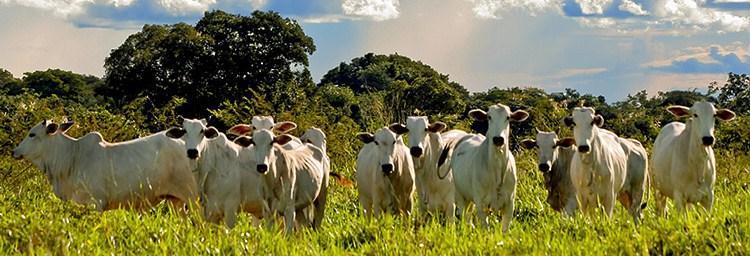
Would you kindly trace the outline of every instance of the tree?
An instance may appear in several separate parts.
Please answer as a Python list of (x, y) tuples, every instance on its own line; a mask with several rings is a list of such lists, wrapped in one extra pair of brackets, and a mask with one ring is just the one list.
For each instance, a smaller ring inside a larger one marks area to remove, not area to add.
[(0, 93), (9, 94), (13, 95), (21, 93), (21, 81), (13, 76), (13, 74), (7, 70), (0, 68)]
[(165, 105), (174, 95), (187, 100), (179, 112), (186, 116), (202, 116), (208, 114), (208, 109), (218, 108), (223, 101), (238, 101), (257, 93), (274, 103), (281, 99), (277, 108), (282, 109), (289, 103), (282, 100), (296, 97), (313, 87), (308, 69), (308, 57), (315, 49), (312, 38), (308, 37), (296, 21), (281, 17), (278, 13), (255, 11), (249, 17), (230, 14), (220, 11), (205, 12), (204, 16), (194, 27), (184, 23), (169, 25), (145, 25), (141, 31), (128, 37), (123, 44), (111, 52), (105, 61), (105, 75), (106, 87), (100, 92), (117, 98), (116, 105), (122, 105), (138, 97), (147, 96), (155, 106)]
[(49, 69), (45, 71), (26, 72), (22, 82), (22, 86), (38, 93), (43, 97), (47, 97), (53, 95), (58, 95), (61, 99), (90, 106), (97, 103), (97, 98), (95, 94), (95, 89), (102, 85), (102, 81), (98, 77), (78, 74), (70, 71), (66, 71), (58, 69)]
[(350, 63), (343, 63), (327, 72), (323, 77), (319, 85), (332, 85), (350, 88), (357, 95), (380, 92), (384, 92), (384, 99), (392, 112), (388, 114), (396, 121), (403, 121), (404, 116), (412, 114), (415, 109), (420, 109), (425, 115), (452, 114), (462, 113), (468, 97), (468, 91), (459, 84), (449, 80), (449, 76), (441, 74), (422, 62), (412, 60), (407, 57), (396, 54), (388, 55), (376, 55), (371, 52), (361, 57), (352, 59)]
[(709, 94), (712, 95), (717, 94), (717, 102), (720, 106), (731, 109), (740, 114), (750, 113), (750, 76), (747, 74), (737, 74), (729, 72), (727, 81), (723, 86), (719, 86), (716, 82), (712, 83), (709, 87)]

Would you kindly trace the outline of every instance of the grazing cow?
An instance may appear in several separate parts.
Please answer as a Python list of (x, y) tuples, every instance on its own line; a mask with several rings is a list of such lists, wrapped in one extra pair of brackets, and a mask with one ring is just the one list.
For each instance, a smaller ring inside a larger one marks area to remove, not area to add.
[(502, 214), (502, 231), (507, 232), (513, 215), (514, 201), (517, 182), (515, 160), (509, 148), (510, 128), (510, 121), (520, 122), (526, 120), (528, 113), (522, 110), (511, 112), (508, 106), (496, 104), (489, 107), (488, 113), (477, 109), (470, 110), (469, 115), (478, 121), (489, 121), (487, 137), (479, 134), (470, 134), (460, 140), (452, 154), (451, 168), (456, 188), (456, 206), (459, 213), (463, 213), (470, 202), (476, 205), (477, 215), (483, 227), (488, 227), (487, 215), (489, 210), (495, 210)]
[(580, 208), (584, 210), (592, 210), (600, 201), (607, 216), (611, 218), (615, 199), (618, 199), (633, 217), (635, 222), (639, 222), (641, 209), (645, 206), (642, 202), (646, 184), (647, 167), (647, 158), (645, 150), (639, 142), (621, 138), (612, 132), (601, 128), (604, 122), (604, 117), (596, 114), (593, 108), (587, 107), (583, 108), (574, 108), (572, 116), (565, 117), (564, 122), (567, 126), (573, 126), (573, 131), (577, 147), (571, 163), (571, 178), (575, 187)]
[(223, 218), (226, 225), (231, 228), (235, 225), (236, 215), (239, 210), (252, 214), (256, 219), (261, 218), (264, 210), (267, 206), (263, 193), (262, 180), (259, 174), (248, 166), (256, 166), (254, 158), (245, 156), (249, 151), (227, 139), (225, 135), (220, 133), (213, 127), (206, 127), (207, 123), (205, 119), (184, 119), (182, 127), (169, 129), (165, 134), (170, 137), (184, 140), (187, 157), (196, 162), (194, 171), (198, 174), (198, 183), (201, 194), (201, 202), (204, 212), (204, 218), (210, 222), (217, 223)]
[(675, 122), (670, 123), (663, 127), (656, 139), (653, 149), (652, 169), (653, 173), (652, 177), (654, 186), (658, 192), (656, 196), (657, 211), (664, 215), (666, 214), (666, 198), (671, 198), (674, 202), (675, 207), (679, 212), (688, 204), (699, 203), (709, 212), (712, 208), (714, 197), (713, 187), (716, 176), (715, 158), (712, 147), (715, 140), (714, 133), (715, 119), (726, 121), (732, 120), (736, 115), (728, 109), (716, 109), (710, 102), (696, 102), (689, 108), (682, 106), (671, 106), (666, 109), (677, 117), (690, 117), (685, 123)]
[(359, 192), (359, 200), (363, 207), (365, 216), (378, 216), (383, 212), (388, 211), (395, 214), (397, 213), (409, 215), (412, 209), (415, 189), (415, 179), (414, 166), (408, 149), (404, 144), (401, 137), (406, 131), (401, 124), (392, 124), (391, 126), (378, 129), (375, 133), (360, 133), (356, 136), (365, 144), (358, 154), (356, 166), (356, 176)]
[[(443, 212), (450, 223), (455, 220), (455, 188), (453, 181), (452, 173), (445, 171), (442, 173), (447, 173), (445, 177), (440, 177), (438, 162), (444, 146), (456, 144), (451, 142), (456, 141), (466, 135), (464, 131), (455, 130), (449, 131), (443, 134), (440, 133), (448, 126), (441, 122), (437, 122), (430, 124), (426, 116), (411, 116), (406, 118), (406, 126), (400, 129), (408, 129), (410, 153), (414, 164), (416, 177), (416, 186), (420, 200), (420, 208), (422, 211), (437, 212)], [(449, 169), (445, 165), (443, 169)]]
[(558, 139), (556, 132), (546, 132), (537, 130), (536, 140), (528, 139), (521, 141), (521, 145), (525, 148), (530, 149), (538, 148), (538, 168), (543, 174), (545, 187), (548, 193), (546, 200), (553, 210), (572, 216), (577, 208), (575, 188), (571, 179), (570, 172), (570, 164), (575, 151), (571, 146), (575, 143), (573, 139), (569, 138)]
[(52, 186), (55, 194), (63, 200), (70, 200), (82, 204), (95, 204), (98, 211), (124, 207), (140, 209), (149, 208), (166, 199), (176, 206), (182, 208), (196, 200), (198, 194), (196, 181), (184, 152), (184, 146), (181, 141), (170, 139), (162, 132), (120, 143), (111, 143), (104, 141), (100, 133), (92, 132), (78, 139), (69, 136), (65, 133), (74, 123), (68, 122), (59, 125), (46, 120), (31, 128), (25, 139), (13, 151), (13, 156), (17, 159), (23, 158), (29, 160), (38, 168), (43, 170)]
[[(323, 164), (325, 154), (317, 147), (308, 143), (293, 149), (286, 149), (281, 146), (293, 140), (292, 136), (284, 134), (277, 136), (267, 129), (253, 130), (252, 137), (243, 136), (236, 139), (236, 143), (245, 146), (253, 145), (252, 150), (255, 157), (257, 172), (261, 173), (265, 181), (265, 185), (270, 191), (268, 200), (271, 212), (264, 213), (264, 217), (269, 217), (273, 213), (281, 213), (284, 217), (285, 229), (287, 233), (293, 231), (295, 219), (300, 225), (307, 225), (311, 224), (305, 209), (309, 207), (314, 207), (314, 216), (313, 225), (320, 225), (323, 215), (325, 199), (323, 184), (326, 174)], [(312, 226), (316, 228), (320, 226)]]
[[(272, 116), (252, 116), (251, 125), (243, 124), (239, 124), (232, 127), (227, 131), (227, 135), (230, 140), (233, 140), (240, 136), (247, 135), (251, 135), (254, 130), (268, 129), (278, 134), (284, 134), (295, 129), (297, 127), (295, 123), (287, 121), (275, 123)], [(293, 137), (292, 141), (283, 145), (284, 149), (292, 149), (301, 146), (302, 142), (297, 137)]]

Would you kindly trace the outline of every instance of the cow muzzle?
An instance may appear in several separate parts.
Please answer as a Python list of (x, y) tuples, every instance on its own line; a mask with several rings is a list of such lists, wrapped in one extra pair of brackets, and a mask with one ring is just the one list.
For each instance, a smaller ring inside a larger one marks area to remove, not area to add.
[(188, 158), (193, 159), (197, 159), (198, 157), (198, 150), (196, 149), (189, 149), (188, 148), (187, 153)]
[(716, 139), (712, 136), (705, 136), (703, 137), (702, 138), (702, 144), (705, 146), (712, 146), (714, 144), (715, 140)]
[(18, 153), (16, 150), (13, 150), (12, 153), (12, 157), (15, 159), (22, 159), (23, 157), (23, 155)]
[(503, 137), (497, 136), (492, 138), (492, 141), (495, 146), (503, 146), (505, 143), (505, 141)]
[(395, 167), (391, 164), (384, 164), (382, 165), (381, 166), (382, 170), (385, 175), (389, 175), (393, 172), (394, 168)]
[(583, 153), (588, 153), (590, 150), (590, 146), (588, 145), (582, 145), (578, 146), (578, 152)]
[(268, 165), (264, 164), (258, 164), (256, 168), (257, 168), (256, 170), (260, 173), (262, 174), (267, 172), (268, 170)]
[(411, 147), (410, 150), (410, 154), (414, 157), (421, 157), (423, 153), (423, 152), (422, 148), (418, 147)]
[(547, 163), (542, 163), (538, 165), (539, 170), (542, 172), (549, 172), (550, 170), (550, 165)]

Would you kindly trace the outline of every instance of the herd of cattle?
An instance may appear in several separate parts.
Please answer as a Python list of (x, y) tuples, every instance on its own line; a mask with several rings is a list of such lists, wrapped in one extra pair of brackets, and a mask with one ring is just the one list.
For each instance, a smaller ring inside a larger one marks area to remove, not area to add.
[[(96, 131), (76, 139), (64, 133), (74, 124), (70, 120), (59, 124), (46, 120), (31, 128), (27, 136), (12, 152), (16, 159), (27, 159), (44, 172), (59, 198), (83, 204), (94, 204), (99, 211), (123, 207), (142, 209), (151, 207), (165, 200), (179, 209), (186, 209), (190, 202), (199, 201), (206, 221), (234, 226), (237, 212), (246, 212), (258, 219), (272, 220), (282, 215), (286, 232), (301, 226), (320, 227), (324, 214), (330, 173), (330, 161), (326, 153), (326, 135), (319, 128), (309, 128), (300, 138), (285, 134), (298, 126), (291, 122), (275, 123), (271, 117), (255, 116), (249, 124), (239, 124), (222, 133), (207, 125), (206, 120), (184, 119), (182, 126), (126, 142), (108, 143)], [(697, 202), (710, 211), (714, 200), (715, 162), (713, 150), (715, 119), (729, 121), (736, 115), (728, 109), (716, 109), (712, 103), (698, 102), (691, 107), (673, 106), (666, 109), (677, 117), (688, 117), (686, 123), (674, 122), (664, 126), (655, 141), (651, 159), (639, 141), (620, 137), (602, 127), (604, 119), (591, 108), (576, 108), (562, 121), (573, 129), (574, 137), (560, 138), (553, 132), (538, 131), (536, 138), (520, 141), (523, 148), (538, 149), (539, 170), (544, 173), (548, 204), (555, 210), (571, 216), (578, 210), (589, 212), (600, 207), (610, 217), (617, 199), (638, 223), (644, 207), (649, 184), (653, 185), (657, 212), (666, 215), (666, 198), (671, 198), (678, 210)], [(410, 214), (417, 192), (420, 211), (442, 216), (451, 223), (473, 203), (479, 223), (486, 228), (488, 214), (494, 212), (502, 216), (502, 231), (507, 231), (513, 216), (517, 179), (515, 160), (509, 146), (511, 123), (525, 121), (530, 114), (522, 110), (512, 111), (505, 105), (495, 104), (486, 111), (475, 109), (468, 113), (473, 119), (489, 122), (486, 134), (473, 134), (458, 130), (446, 131), (446, 124), (439, 122), (430, 123), (425, 116), (408, 117), (405, 124), (396, 123), (371, 133), (360, 133), (356, 135), (364, 144), (357, 157), (356, 174), (360, 202), (366, 217), (376, 217), (383, 213)], [(401, 138), (408, 133), (408, 147)]]

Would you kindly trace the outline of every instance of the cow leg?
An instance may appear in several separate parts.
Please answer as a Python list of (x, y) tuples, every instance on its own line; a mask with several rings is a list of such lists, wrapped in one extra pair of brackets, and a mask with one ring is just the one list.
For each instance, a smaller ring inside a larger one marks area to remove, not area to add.
[(466, 212), (466, 199), (461, 195), (457, 192), (454, 194), (455, 202), (455, 210), (458, 216), (457, 217), (458, 219), (462, 219)]
[(235, 226), (237, 213), (238, 212), (239, 202), (229, 202), (225, 204), (224, 209), (224, 221), (226, 226), (231, 229)]
[(511, 198), (506, 204), (504, 208), (503, 207), (502, 218), (502, 230), (504, 234), (507, 233), (513, 217), (514, 206), (514, 202)]
[(306, 215), (307, 209), (312, 206), (308, 206), (308, 208), (301, 209), (295, 211), (295, 221), (299, 227), (308, 227), (312, 224), (311, 223), (309, 219), (307, 213)]
[(474, 205), (476, 206), (477, 216), (480, 222), (480, 225), (484, 228), (489, 228), (488, 218), (489, 204), (490, 203), (478, 202)]
[(288, 202), (286, 205), (284, 212), (284, 221), (285, 231), (288, 235), (292, 233), (294, 229), (294, 225), (296, 217), (295, 213), (296, 213), (293, 202)]
[(678, 212), (684, 212), (684, 208), (686, 204), (686, 203), (681, 192), (679, 192), (676, 188), (675, 191), (673, 193), (673, 201), (675, 206), (675, 210)]
[(653, 193), (655, 201), (655, 206), (656, 212), (659, 216), (666, 217), (667, 213), (667, 207), (666, 203), (667, 201), (667, 197), (660, 192), (658, 191), (653, 191)]
[(446, 202), (444, 206), (444, 212), (446, 220), (446, 223), (451, 224), (455, 223), (456, 219), (456, 208), (454, 204), (449, 202)]
[(604, 195), (603, 202), (604, 210), (607, 217), (610, 218), (612, 217), (615, 201), (615, 193), (613, 190), (609, 189), (608, 188), (608, 192)]
[(570, 216), (571, 217), (575, 215), (575, 211), (577, 207), (578, 203), (576, 199), (575, 201), (575, 198), (568, 198), (563, 209), (566, 216)]
[(312, 227), (316, 229), (320, 228), (325, 213), (325, 209), (327, 200), (327, 194), (328, 186), (327, 182), (324, 183), (320, 193), (313, 203), (314, 209)]

